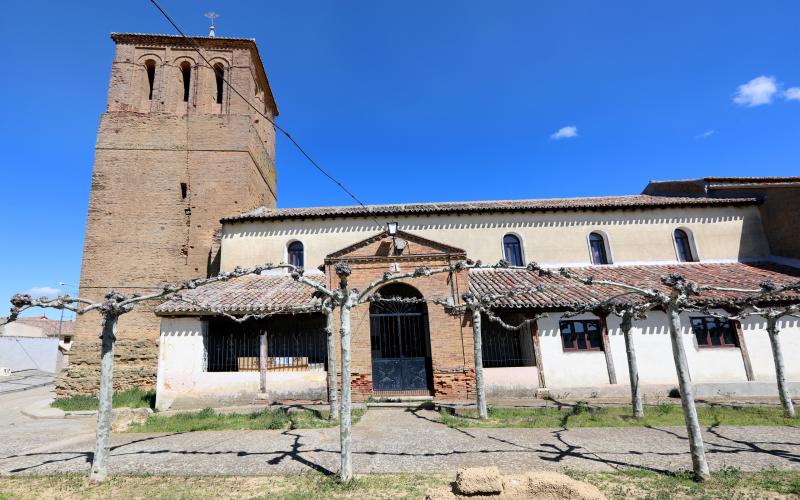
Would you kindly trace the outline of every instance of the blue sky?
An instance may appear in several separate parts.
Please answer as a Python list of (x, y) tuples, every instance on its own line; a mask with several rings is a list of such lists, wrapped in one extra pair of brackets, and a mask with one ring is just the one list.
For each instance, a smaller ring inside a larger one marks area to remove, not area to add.
[[(791, 1), (549, 2), (440, 1), (436, 2), (161, 0), (163, 5), (191, 34), (207, 34), (206, 10), (219, 11), (218, 35), (256, 38), (281, 112), (279, 121), (326, 167), (367, 203), (632, 194), (640, 192), (648, 180), (719, 175), (797, 175), (800, 146), (800, 66), (798, 62), (800, 3)], [(0, 281), (0, 301), (20, 290), (74, 284), (78, 281), (94, 146), (99, 118), (104, 109), (113, 45), (107, 34), (113, 31), (174, 33), (148, 0), (62, 2), (29, 0), (4, 4), (0, 33), (7, 56), (0, 90), (4, 94), (1, 226), (5, 239), (0, 254), (7, 266)], [(281, 140), (278, 144), (279, 206), (350, 204), (349, 199)]]

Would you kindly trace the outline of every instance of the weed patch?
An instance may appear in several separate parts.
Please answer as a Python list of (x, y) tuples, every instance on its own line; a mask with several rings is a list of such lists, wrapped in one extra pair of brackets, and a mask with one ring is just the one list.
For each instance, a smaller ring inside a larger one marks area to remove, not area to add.
[[(572, 406), (528, 408), (489, 408), (487, 421), (478, 419), (472, 411), (453, 413), (443, 409), (440, 413), (442, 422), (450, 427), (508, 427), (541, 428), (598, 427), (679, 426), (685, 425), (681, 406), (666, 403), (645, 407), (645, 416), (642, 420), (631, 417), (631, 409), (627, 406), (616, 406), (602, 407), (589, 405), (585, 402), (579, 402)], [(709, 426), (726, 425), (749, 426), (799, 426), (799, 421), (785, 417), (781, 408), (775, 407), (763, 407), (698, 406), (698, 413), (701, 424)]]
[[(252, 413), (226, 413), (218, 412), (210, 408), (195, 412), (183, 412), (168, 416), (156, 414), (151, 415), (145, 423), (131, 426), (128, 432), (185, 432), (219, 430), (252, 430), (317, 428), (339, 425), (337, 420), (328, 420), (328, 411), (303, 410), (289, 411), (284, 408), (274, 408)], [(364, 412), (356, 410), (352, 412), (353, 423), (358, 422)]]
[[(155, 390), (132, 389), (113, 394), (112, 407), (149, 408), (154, 408), (155, 404)], [(98, 406), (98, 398), (93, 396), (79, 395), (67, 398), (57, 399), (50, 406), (67, 411), (74, 411), (97, 410)]]

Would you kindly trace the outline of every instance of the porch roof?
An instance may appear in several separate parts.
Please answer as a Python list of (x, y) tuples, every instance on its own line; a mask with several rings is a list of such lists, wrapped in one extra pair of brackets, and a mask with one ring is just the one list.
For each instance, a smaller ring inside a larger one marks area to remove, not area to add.
[[(182, 292), (181, 296), (184, 300), (173, 298), (156, 307), (155, 311), (158, 316), (214, 314), (222, 312), (230, 314), (253, 313), (280, 313), (300, 309), (304, 312), (313, 312), (319, 310), (322, 303), (322, 297), (311, 287), (297, 282), (287, 274), (279, 275), (249, 275), (214, 283), (198, 288)], [(308, 273), (305, 278), (324, 284), (325, 275)]]
[[(763, 281), (771, 281), (778, 285), (797, 283), (800, 279), (800, 269), (772, 263), (682, 263), (666, 265), (637, 265), (591, 266), (571, 269), (576, 275), (620, 282), (631, 285), (668, 292), (668, 288), (661, 283), (661, 277), (670, 274), (678, 274), (701, 285), (757, 289)], [(502, 294), (512, 290), (525, 290), (524, 293), (500, 299), (495, 302), (496, 307), (517, 308), (550, 309), (580, 307), (586, 304), (594, 304), (611, 299), (625, 291), (618, 287), (598, 285), (587, 285), (559, 275), (542, 275), (537, 271), (513, 269), (472, 269), (470, 273), (470, 291), (477, 295)], [(736, 298), (736, 292), (703, 292), (708, 299), (705, 303), (713, 304), (726, 299)], [(798, 299), (800, 293), (784, 294), (785, 298)]]

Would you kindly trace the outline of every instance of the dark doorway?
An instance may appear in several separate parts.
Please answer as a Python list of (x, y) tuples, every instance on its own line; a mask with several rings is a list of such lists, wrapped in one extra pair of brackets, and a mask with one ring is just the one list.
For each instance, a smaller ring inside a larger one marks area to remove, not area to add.
[(425, 302), (414, 300), (422, 298), (421, 294), (411, 286), (403, 284), (389, 284), (378, 290), (382, 300), (373, 301), (370, 307), (370, 320), (373, 388), (374, 392), (392, 392), (429, 393), (432, 383), (431, 372), (431, 362), (427, 308)]

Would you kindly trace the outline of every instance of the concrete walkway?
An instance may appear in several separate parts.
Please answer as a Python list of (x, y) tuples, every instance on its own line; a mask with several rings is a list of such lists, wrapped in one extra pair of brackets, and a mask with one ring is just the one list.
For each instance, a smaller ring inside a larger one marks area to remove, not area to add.
[[(354, 428), (354, 465), (357, 473), (382, 472), (453, 472), (462, 466), (496, 465), (508, 473), (528, 469), (557, 469), (569, 468), (600, 471), (626, 467), (644, 468), (658, 471), (687, 469), (691, 467), (685, 431), (680, 428), (530, 429), (450, 429), (436, 421), (438, 414), (428, 410), (371, 409)], [(192, 474), (283, 474), (310, 471), (335, 472), (338, 468), (338, 429), (310, 429), (289, 431), (224, 431), (169, 434), (120, 434), (114, 436), (110, 465), (114, 473)], [(705, 430), (710, 467), (734, 466), (746, 471), (771, 467), (800, 469), (800, 429), (784, 427), (720, 427)], [(88, 470), (94, 436), (78, 433), (66, 438), (57, 428), (70, 419), (48, 421), (55, 425), (51, 432), (61, 436), (44, 445), (40, 437), (29, 445), (23, 438), (8, 442), (8, 429), (0, 429), (0, 474), (44, 473)]]
[(9, 377), (0, 377), (0, 395), (24, 391), (40, 387), (44, 387), (53, 384), (54, 378), (54, 374), (38, 370), (25, 370), (12, 373)]

